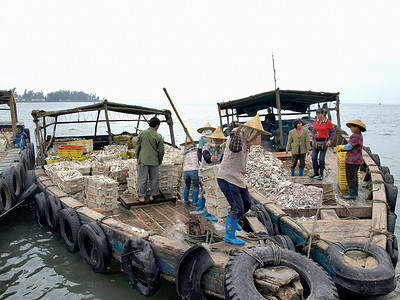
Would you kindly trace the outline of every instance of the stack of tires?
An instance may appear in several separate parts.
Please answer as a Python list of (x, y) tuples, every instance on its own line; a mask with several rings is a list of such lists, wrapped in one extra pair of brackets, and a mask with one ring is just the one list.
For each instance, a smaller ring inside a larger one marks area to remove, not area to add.
[(32, 143), (28, 142), (25, 149), (21, 150), (17, 160), (8, 167), (3, 170), (0, 177), (0, 214), (6, 213), (8, 211), (15, 205), (31, 197), (35, 192), (37, 187), (35, 182), (36, 180), (34, 171), (35, 165), (35, 159), (34, 146)]

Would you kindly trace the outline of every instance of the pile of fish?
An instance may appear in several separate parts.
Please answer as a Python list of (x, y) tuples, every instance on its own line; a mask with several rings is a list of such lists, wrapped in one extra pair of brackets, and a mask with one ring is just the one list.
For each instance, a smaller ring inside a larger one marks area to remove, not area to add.
[(282, 182), (287, 181), (288, 171), (282, 168), (282, 162), (276, 158), (274, 154), (263, 149), (262, 146), (252, 146), (251, 151), (248, 156), (248, 162), (247, 160), (245, 179), (248, 184), (249, 185), (256, 189), (262, 194), (266, 196), (277, 186)]
[(283, 208), (302, 208), (317, 207), (322, 204), (323, 190), (320, 188), (312, 186), (307, 186), (289, 181), (288, 180), (289, 172), (282, 168), (282, 161), (275, 157), (273, 153), (265, 150), (260, 146), (252, 146), (247, 160), (245, 180), (251, 186), (256, 189), (268, 199)]
[(318, 187), (312, 186), (307, 186), (289, 181), (285, 181), (278, 185), (268, 196), (268, 200), (273, 202), (278, 205), (282, 208), (295, 209), (302, 209), (314, 207), (318, 207), (322, 205), (323, 189)]
[(13, 137), (13, 136), (12, 132), (1, 132), (0, 135), (0, 152), (5, 152), (7, 148), (9, 148), (12, 143)]

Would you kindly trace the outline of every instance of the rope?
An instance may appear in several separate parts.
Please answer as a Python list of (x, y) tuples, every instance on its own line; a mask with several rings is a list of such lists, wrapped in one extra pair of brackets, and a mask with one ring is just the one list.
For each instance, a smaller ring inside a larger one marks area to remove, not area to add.
[(253, 258), (258, 262), (261, 267), (265, 266), (263, 261), (256, 253), (251, 250), (247, 248), (243, 248), (242, 251), (247, 254)]
[[(21, 204), (25, 202), (26, 199), (18, 203), (12, 207), (8, 210), (4, 212), (4, 213), (0, 215), (0, 219), (2, 217), (17, 207)], [(38, 221), (39, 225), (40, 225), (40, 224)]]
[(275, 246), (277, 245), (271, 245), (272, 251), (273, 251), (274, 259), (274, 266), (277, 266), (281, 264), (282, 250), (282, 248), (280, 247)]
[(201, 243), (205, 243), (210, 244), (215, 242), (214, 234), (216, 238), (217, 237), (218, 237), (212, 230), (208, 229), (206, 229), (206, 233), (202, 235), (192, 235), (188, 233), (187, 232), (185, 240), (190, 243), (192, 244)]

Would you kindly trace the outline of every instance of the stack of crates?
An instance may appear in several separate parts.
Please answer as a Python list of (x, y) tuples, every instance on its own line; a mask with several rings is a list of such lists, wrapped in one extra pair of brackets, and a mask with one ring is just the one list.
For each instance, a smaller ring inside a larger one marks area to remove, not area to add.
[(67, 171), (63, 171), (57, 172), (57, 177), (55, 180), (57, 183), (58, 187), (68, 194), (74, 194), (80, 192), (84, 190), (83, 180), (83, 176), (82, 175), (79, 171), (75, 170), (69, 170)]
[(217, 176), (219, 165), (215, 165), (200, 170), (200, 174), (202, 179), (202, 183), (206, 201), (206, 207), (208, 212), (213, 215), (220, 218), (224, 218), (229, 215), (230, 210), (230, 206), (226, 198), (220, 189), (217, 180)]
[(117, 208), (118, 204), (118, 187), (119, 185), (117, 181), (109, 177), (102, 175), (96, 175), (94, 176), (85, 176), (84, 181), (86, 201), (87, 206), (92, 209), (94, 208), (101, 209), (102, 212), (113, 212)]
[(59, 157), (82, 157), (83, 153), (83, 146), (73, 145), (60, 145), (58, 148), (58, 153)]
[(79, 140), (67, 142), (68, 145), (72, 145), (81, 146), (83, 147), (83, 153), (85, 154), (93, 151), (93, 140), (91, 139), (87, 139), (89, 140)]
[[(337, 178), (339, 189), (342, 191), (347, 191), (349, 188), (347, 183), (346, 172), (345, 163), (346, 153), (348, 152), (337, 152)], [(360, 180), (360, 170), (358, 170), (358, 175), (357, 173), (358, 179), (358, 183)]]

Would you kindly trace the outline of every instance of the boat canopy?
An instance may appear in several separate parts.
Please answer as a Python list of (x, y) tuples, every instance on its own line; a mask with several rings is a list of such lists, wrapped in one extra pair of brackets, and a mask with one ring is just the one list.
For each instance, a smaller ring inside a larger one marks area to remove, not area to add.
[[(106, 129), (108, 133), (108, 144), (112, 144), (114, 134), (111, 129), (111, 123), (116, 122), (133, 122), (136, 127), (132, 127), (136, 129), (135, 135), (140, 130), (138, 125), (142, 122), (148, 123), (150, 118), (154, 116), (159, 118), (161, 122), (166, 122), (169, 127), (171, 143), (175, 147), (175, 141), (173, 129), (173, 119), (170, 111), (165, 109), (162, 110), (138, 106), (105, 101), (84, 106), (55, 111), (33, 110), (31, 114), (36, 125), (36, 129), (35, 133), (37, 138), (39, 152), (39, 156), (43, 158), (46, 156), (47, 150), (52, 141), (56, 138), (56, 125), (65, 124), (69, 125), (76, 124), (95, 123), (94, 129), (93, 138), (97, 137), (98, 127), (99, 123), (106, 123)], [(111, 112), (118, 114), (117, 118), (111, 116)]]
[[(282, 120), (282, 115), (300, 115), (309, 114), (314, 110), (311, 110), (311, 106), (316, 104), (321, 105), (327, 111), (329, 120), (331, 119), (330, 110), (335, 110), (337, 118), (337, 125), (340, 129), (339, 102), (339, 92), (334, 93), (324, 92), (289, 90), (282, 90), (278, 89), (262, 93), (231, 101), (217, 103), (220, 119), (220, 123), (221, 129), (234, 123), (235, 121), (240, 122), (240, 117), (254, 117), (260, 110), (264, 110), (268, 108), (276, 108), (278, 117), (280, 142), (281, 146), (283, 145)], [(331, 108), (328, 105), (329, 102), (335, 102), (335, 107)], [(223, 123), (224, 116), (226, 119), (226, 124)], [(290, 112), (288, 113), (282, 113), (282, 110)]]

